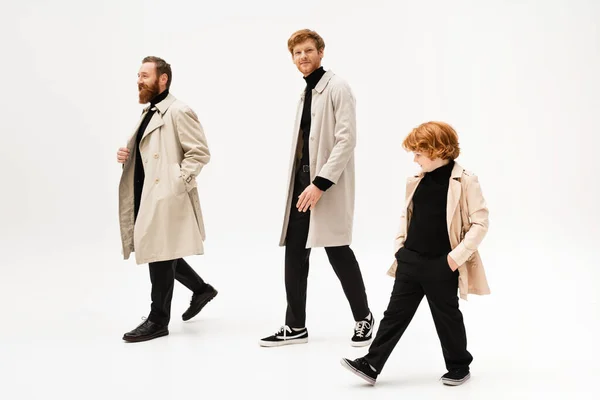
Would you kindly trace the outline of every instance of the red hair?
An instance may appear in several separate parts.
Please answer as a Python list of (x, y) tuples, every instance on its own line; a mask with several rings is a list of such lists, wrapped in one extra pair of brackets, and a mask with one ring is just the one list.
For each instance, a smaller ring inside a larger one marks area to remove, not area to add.
[(449, 124), (442, 122), (430, 121), (422, 124), (412, 130), (402, 143), (403, 148), (408, 151), (415, 152), (419, 152), (425, 154), (428, 158), (433, 159), (440, 158), (444, 160), (450, 159), (454, 160), (459, 156), (460, 150), (457, 133)]
[(294, 32), (288, 40), (288, 49), (293, 56), (293, 48), (298, 45), (308, 40), (313, 40), (318, 51), (322, 51), (325, 47), (325, 43), (323, 39), (317, 32), (307, 29), (302, 29)]

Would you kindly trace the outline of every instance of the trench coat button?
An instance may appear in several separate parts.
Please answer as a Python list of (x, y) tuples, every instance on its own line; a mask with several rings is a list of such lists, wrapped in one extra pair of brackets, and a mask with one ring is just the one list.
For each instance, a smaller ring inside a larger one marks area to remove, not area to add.
[(154, 156), (155, 159), (158, 159), (159, 156), (158, 153), (155, 153)]
[(312, 136), (311, 135), (310, 140), (314, 141), (314, 136)]
[(314, 117), (315, 115), (314, 111), (311, 115)]
[(148, 161), (147, 157), (144, 161), (144, 163), (147, 163)]
[(159, 179), (157, 179), (159, 178), (155, 179), (155, 183), (158, 184), (159, 183)]

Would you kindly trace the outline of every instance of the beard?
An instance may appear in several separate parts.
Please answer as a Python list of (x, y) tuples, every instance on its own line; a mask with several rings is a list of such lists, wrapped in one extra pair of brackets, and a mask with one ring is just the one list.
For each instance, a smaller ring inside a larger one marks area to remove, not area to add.
[(154, 83), (149, 86), (142, 84), (138, 85), (139, 95), (139, 104), (145, 104), (151, 101), (153, 98), (159, 94), (160, 88), (159, 90), (158, 79)]

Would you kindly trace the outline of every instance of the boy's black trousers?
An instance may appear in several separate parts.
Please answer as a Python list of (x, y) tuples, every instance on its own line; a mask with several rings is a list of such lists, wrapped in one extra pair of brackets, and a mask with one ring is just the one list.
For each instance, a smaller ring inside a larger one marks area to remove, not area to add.
[(447, 370), (469, 370), (469, 366), (473, 359), (472, 355), (467, 351), (467, 344), (466, 333), (462, 314), (458, 306), (458, 271), (452, 271), (449, 266), (446, 255), (435, 258), (426, 258), (413, 251), (402, 247), (395, 256), (398, 261), (396, 277), (389, 304), (365, 359), (380, 373), (388, 358), (412, 319), (423, 297), (426, 295), (441, 345)]

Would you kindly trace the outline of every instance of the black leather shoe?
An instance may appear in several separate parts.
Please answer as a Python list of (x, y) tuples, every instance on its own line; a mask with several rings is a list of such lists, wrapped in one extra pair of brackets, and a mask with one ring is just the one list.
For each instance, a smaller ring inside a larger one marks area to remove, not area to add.
[(123, 339), (128, 342), (140, 342), (149, 340), (168, 335), (169, 334), (168, 327), (158, 324), (146, 319), (143, 323), (131, 331), (124, 334)]
[(202, 293), (194, 294), (191, 299), (189, 308), (182, 314), (183, 321), (187, 321), (197, 315), (207, 303), (213, 299), (218, 293), (209, 283), (206, 288)]

